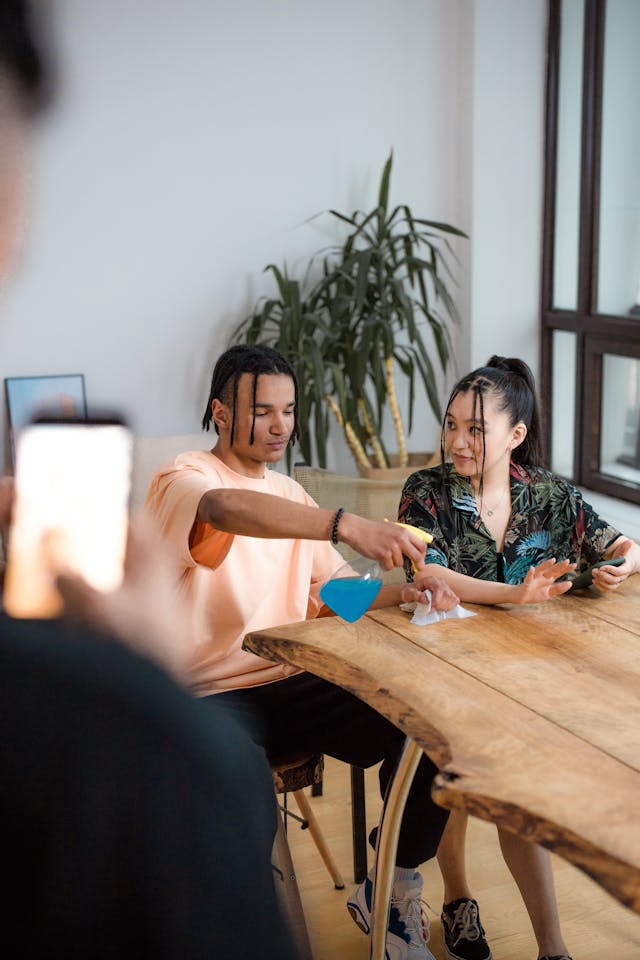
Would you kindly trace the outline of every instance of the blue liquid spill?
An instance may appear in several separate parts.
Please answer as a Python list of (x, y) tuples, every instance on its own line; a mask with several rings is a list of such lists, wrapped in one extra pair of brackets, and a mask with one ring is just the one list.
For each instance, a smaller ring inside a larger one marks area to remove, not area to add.
[(343, 619), (349, 622), (354, 622), (364, 614), (376, 597), (382, 585), (382, 580), (376, 578), (346, 577), (333, 579), (324, 584), (320, 591), (320, 597), (327, 606)]

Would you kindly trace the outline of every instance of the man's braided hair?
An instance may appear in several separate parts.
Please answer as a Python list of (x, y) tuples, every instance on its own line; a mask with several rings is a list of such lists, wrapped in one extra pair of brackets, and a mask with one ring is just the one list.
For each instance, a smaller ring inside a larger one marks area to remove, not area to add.
[[(255, 407), (258, 379), (261, 374), (281, 374), (290, 377), (294, 385), (295, 399), (294, 427), (290, 442), (295, 442), (299, 435), (298, 410), (298, 386), (293, 368), (290, 364), (278, 351), (264, 344), (247, 345), (238, 344), (231, 347), (220, 356), (214, 368), (209, 397), (202, 421), (202, 428), (208, 431), (212, 420), (212, 403), (215, 398), (232, 408), (232, 420), (230, 440), (232, 446), (235, 434), (238, 384), (241, 377), (245, 373), (253, 375), (253, 415), (250, 439), (250, 443), (254, 443)], [(218, 428), (214, 421), (214, 430), (219, 433)]]

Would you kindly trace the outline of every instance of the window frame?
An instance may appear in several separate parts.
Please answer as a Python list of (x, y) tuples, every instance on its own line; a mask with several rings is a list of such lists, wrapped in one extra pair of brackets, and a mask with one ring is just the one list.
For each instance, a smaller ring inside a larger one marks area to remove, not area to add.
[(551, 418), (553, 333), (558, 330), (576, 334), (576, 377), (574, 449), (574, 476), (569, 478), (580, 485), (608, 495), (640, 504), (640, 485), (602, 473), (599, 466), (601, 433), (602, 385), (602, 353), (610, 353), (634, 359), (640, 358), (640, 319), (597, 312), (598, 292), (599, 222), (603, 83), (606, 0), (585, 0), (584, 18), (581, 135), (579, 223), (577, 301), (575, 310), (553, 308), (560, 53), (562, 0), (549, 0), (548, 15), (545, 121), (542, 272), (541, 293), (540, 390), (543, 407), (549, 414), (549, 435), (544, 453), (549, 461), (553, 426)]

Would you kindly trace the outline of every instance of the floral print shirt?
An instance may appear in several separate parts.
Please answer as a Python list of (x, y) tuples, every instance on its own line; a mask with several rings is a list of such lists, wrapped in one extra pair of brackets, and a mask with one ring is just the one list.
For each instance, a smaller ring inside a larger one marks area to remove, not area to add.
[[(512, 512), (507, 529), (502, 553), (498, 553), (496, 543), (480, 517), (470, 481), (458, 474), (450, 464), (416, 472), (405, 483), (399, 509), (399, 520), (428, 531), (435, 538), (427, 550), (425, 560), (479, 579), (516, 584), (521, 583), (530, 567), (552, 557), (577, 562), (576, 573), (600, 559), (603, 553), (620, 535), (619, 531), (600, 518), (572, 484), (544, 469), (518, 464), (512, 461), (510, 467)], [(407, 577), (412, 580), (411, 564), (406, 564)]]

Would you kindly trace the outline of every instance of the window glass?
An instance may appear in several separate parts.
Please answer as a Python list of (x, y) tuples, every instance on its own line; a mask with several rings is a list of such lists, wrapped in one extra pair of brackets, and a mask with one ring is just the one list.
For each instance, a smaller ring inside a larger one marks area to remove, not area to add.
[(553, 282), (553, 308), (575, 310), (577, 303), (580, 197), (583, 44), (584, 0), (563, 0), (561, 14), (556, 172), (556, 198)]
[(574, 333), (563, 331), (554, 331), (553, 336), (552, 361), (552, 401), (551, 424), (551, 468), (554, 472), (570, 479), (574, 477), (575, 394), (576, 388), (576, 359), (577, 339)]
[(638, 41), (640, 37), (640, 3), (636, 0), (607, 0), (605, 20), (599, 227), (598, 298), (597, 312), (620, 315), (640, 315), (640, 57), (638, 53)]
[(603, 354), (602, 420), (600, 458), (600, 472), (633, 483), (640, 483), (640, 360), (611, 354)]

